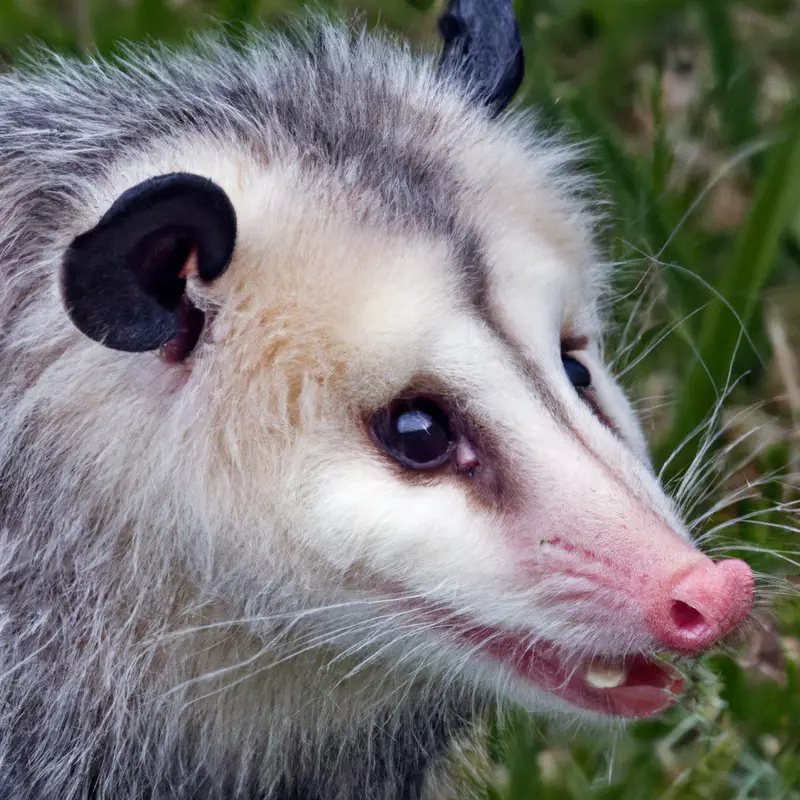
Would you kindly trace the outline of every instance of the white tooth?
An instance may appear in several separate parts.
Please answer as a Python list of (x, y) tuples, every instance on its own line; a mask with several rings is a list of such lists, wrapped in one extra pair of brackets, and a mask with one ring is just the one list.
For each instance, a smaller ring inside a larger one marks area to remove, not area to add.
[(597, 689), (608, 689), (615, 688), (623, 684), (627, 677), (627, 672), (623, 667), (597, 664), (591, 664), (585, 675), (585, 680), (587, 684)]

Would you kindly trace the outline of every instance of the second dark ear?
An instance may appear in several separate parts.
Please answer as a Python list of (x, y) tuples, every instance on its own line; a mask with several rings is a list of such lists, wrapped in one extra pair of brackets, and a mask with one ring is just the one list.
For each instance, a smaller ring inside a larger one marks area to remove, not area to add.
[(521, 84), (524, 74), (524, 58), (521, 38), (512, 0), (448, 0), (446, 9), (439, 21), (439, 29), (444, 41), (440, 67), (465, 77), (475, 91), (476, 99), (485, 104), (493, 115), (500, 113), (509, 103)]
[(209, 179), (186, 173), (173, 173), (152, 178), (129, 189), (114, 202), (95, 227), (75, 238), (69, 247), (62, 262), (61, 287), (68, 315), (75, 326), (90, 338), (112, 349), (135, 352), (155, 350), (179, 336), (185, 323), (186, 305), (184, 299), (186, 272), (192, 257), (196, 256), (196, 271), (200, 279), (211, 282), (225, 271), (233, 254), (237, 231), (236, 214), (226, 193)]

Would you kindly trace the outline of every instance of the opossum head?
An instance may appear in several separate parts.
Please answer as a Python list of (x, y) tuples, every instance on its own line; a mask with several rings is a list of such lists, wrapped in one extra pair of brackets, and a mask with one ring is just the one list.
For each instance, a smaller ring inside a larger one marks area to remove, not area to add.
[[(449, 43), (443, 76), (431, 68), (382, 74), (373, 109), (359, 117), (335, 91), (328, 112), (338, 126), (327, 150), (303, 141), (304, 118), (286, 122), (294, 137), (244, 141), (195, 131), (159, 141), (117, 165), (97, 188), (62, 262), (61, 289), (76, 340), (68, 411), (105, 502), (134, 523), (139, 548), (175, 548), (199, 585), (219, 575), (217, 592), (255, 617), (275, 611), (274, 586), (308, 641), (326, 645), (356, 673), (367, 662), (443, 684), (460, 676), (531, 706), (625, 717), (647, 716), (672, 704), (682, 682), (657, 653), (695, 654), (717, 643), (743, 621), (752, 603), (753, 573), (738, 559), (715, 563), (695, 548), (649, 463), (642, 432), (623, 393), (603, 363), (600, 295), (609, 279), (591, 243), (590, 214), (575, 197), (566, 149), (532, 138), (527, 117), (498, 114), (519, 82), (521, 58), (512, 18), (497, 57), (481, 67), (480, 33), (492, 21), (464, 2), (443, 28)], [(467, 85), (452, 63), (474, 65)], [(179, 530), (171, 546), (157, 532)]]

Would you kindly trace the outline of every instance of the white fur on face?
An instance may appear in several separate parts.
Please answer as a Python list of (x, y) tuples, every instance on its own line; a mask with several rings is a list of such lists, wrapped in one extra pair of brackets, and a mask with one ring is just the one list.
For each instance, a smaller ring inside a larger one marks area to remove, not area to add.
[[(512, 162), (483, 168), (464, 190), (458, 212), (479, 234), (485, 296), (476, 307), (449, 240), (423, 232), (391, 231), (352, 213), (357, 190), (307, 178), (279, 160), (258, 164), (247, 153), (232, 161), (213, 148), (192, 147), (191, 166), (170, 150), (156, 171), (191, 169), (215, 180), (232, 198), (239, 220), (239, 239), (232, 267), (212, 288), (197, 288), (199, 298), (220, 306), (206, 348), (196, 356), (188, 382), (164, 397), (185, 440), (171, 463), (184, 463), (184, 498), (207, 523), (210, 552), (239, 564), (252, 586), (269, 583), (276, 573), (292, 575), (317, 603), (410, 595), (430, 608), (417, 614), (390, 606), (387, 620), (401, 620), (402, 639), (428, 658), (462, 656), (464, 641), (453, 640), (430, 619), (430, 609), (463, 625), (482, 625), (578, 653), (624, 654), (656, 647), (642, 598), (703, 557), (693, 549), (647, 464), (641, 431), (623, 395), (597, 358), (601, 325), (596, 312), (598, 273), (593, 252), (573, 210), (546, 181), (538, 162), (520, 151)], [(456, 403), (475, 426), (494, 484), (481, 490), (479, 480), (444, 472), (420, 479), (391, 462), (368, 433), (368, 417), (409, 388), (431, 386)], [(583, 340), (578, 356), (591, 371), (596, 409), (580, 398), (568, 381), (561, 360), (562, 339)], [(373, 645), (394, 649), (398, 631), (374, 625), (374, 608), (363, 607)], [(343, 643), (359, 642), (358, 611), (349, 607), (343, 616), (353, 629)], [(492, 201), (481, 216), (469, 201), (485, 188)], [(508, 667), (475, 654), (484, 676)], [(129, 185), (148, 176), (135, 168), (124, 178)], [(539, 696), (529, 685), (521, 696)]]

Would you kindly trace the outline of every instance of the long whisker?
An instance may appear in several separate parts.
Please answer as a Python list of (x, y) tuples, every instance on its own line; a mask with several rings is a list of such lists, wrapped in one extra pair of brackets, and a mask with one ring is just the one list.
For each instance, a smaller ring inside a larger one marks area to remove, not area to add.
[(706, 307), (701, 305), (700, 307), (691, 312), (673, 324), (665, 331), (639, 355), (623, 369), (617, 373), (617, 378), (621, 380), (627, 374), (642, 362), (646, 358), (666, 339), (679, 328), (698, 313)]
[(710, 416), (708, 427), (695, 456), (683, 476), (675, 493), (676, 502), (679, 504), (694, 480), (698, 469), (705, 459), (718, 438), (715, 429), (718, 419), (722, 412), (725, 400), (731, 393), (744, 375), (739, 376), (736, 380), (733, 380), (732, 370), (742, 338), (740, 331), (729, 365), (725, 383), (722, 392), (718, 392), (718, 398)]
[[(229, 690), (254, 677), (294, 659), (303, 654), (335, 642), (341, 635), (345, 635), (364, 626), (377, 624), (377, 620), (371, 620), (360, 625), (354, 624), (341, 629), (337, 629), (331, 634), (318, 636), (311, 639), (312, 643), (290, 652), (284, 656), (252, 670), (246, 674), (203, 695), (193, 698), (185, 703), (184, 708), (228, 690)], [(272, 642), (252, 656), (236, 664), (198, 676), (182, 683), (165, 693), (170, 694), (198, 683), (212, 680), (256, 663), (273, 648)]]
[[(754, 510), (730, 519), (725, 520), (705, 532), (695, 540), (698, 545), (717, 535), (719, 531), (741, 524), (747, 524), (755, 520), (754, 524), (782, 527), (792, 532), (800, 533), (800, 528), (776, 523), (766, 523), (755, 518), (767, 515), (782, 514), (792, 515), (800, 512), (797, 506), (800, 500), (791, 502)], [(759, 494), (743, 495), (742, 499), (759, 498)]]
[(394, 604), (399, 601), (406, 600), (424, 599), (425, 595), (419, 594), (403, 594), (395, 597), (371, 599), (356, 599), (344, 602), (325, 605), (307, 609), (294, 610), (267, 615), (259, 615), (236, 618), (160, 633), (158, 639), (168, 639), (191, 635), (200, 632), (229, 627), (268, 622), (275, 622), (280, 620), (296, 618), (300, 619), (316, 614), (364, 605), (383, 605)]
[(800, 555), (800, 553), (795, 553), (791, 551), (785, 552), (768, 548), (759, 547), (755, 545), (745, 544), (732, 544), (713, 548), (709, 551), (710, 553), (723, 552), (734, 552), (738, 551), (747, 552), (755, 552), (771, 556), (791, 564), (796, 567), (800, 567), (800, 562), (788, 557), (787, 552), (792, 552), (793, 555)]
[(702, 538), (705, 539), (716, 534), (720, 531), (734, 526), (751, 524), (761, 527), (765, 527), (782, 530), (795, 534), (800, 532), (800, 527), (790, 525), (782, 523), (753, 519), (753, 518), (764, 514), (773, 512), (773, 509), (761, 509), (731, 520), (727, 520), (710, 529)]

